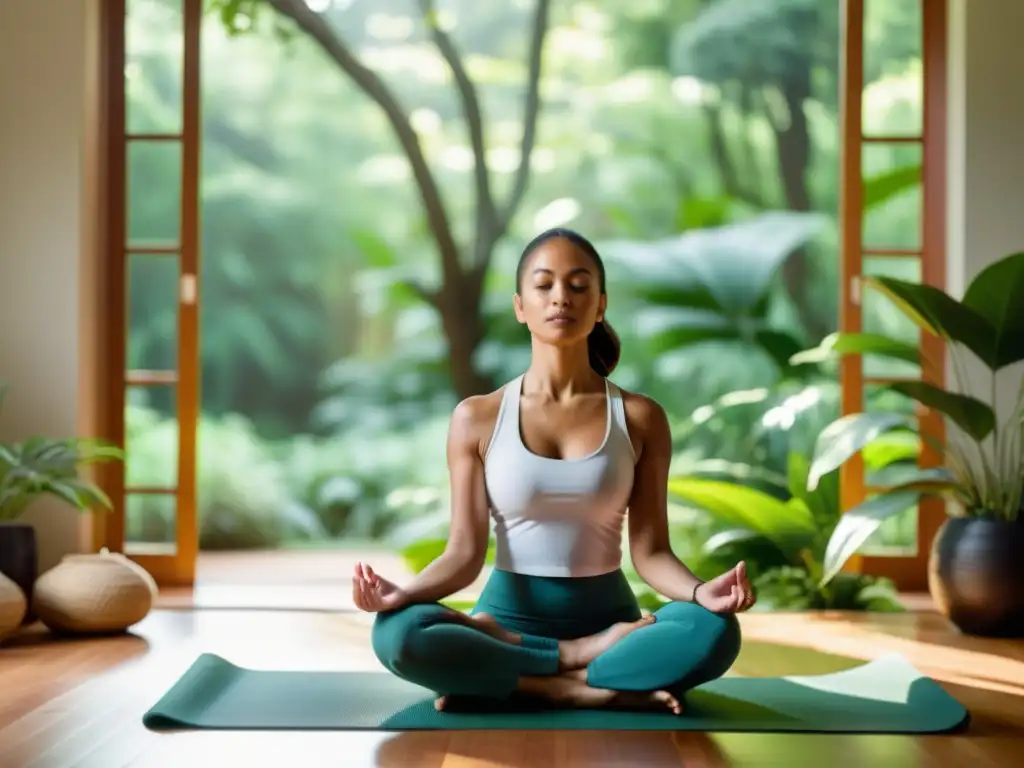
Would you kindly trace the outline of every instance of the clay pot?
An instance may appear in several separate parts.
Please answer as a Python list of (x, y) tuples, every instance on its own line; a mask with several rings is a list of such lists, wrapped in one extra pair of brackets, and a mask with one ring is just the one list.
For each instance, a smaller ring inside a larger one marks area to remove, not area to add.
[(33, 610), (41, 621), (53, 631), (63, 634), (109, 634), (123, 632), (147, 616), (158, 593), (157, 585), (150, 574), (123, 555), (104, 550), (97, 554), (77, 554), (65, 556), (60, 564), (40, 576), (36, 583), (32, 603)]
[(971, 517), (955, 517), (946, 519), (933, 541), (929, 561), (929, 586), (931, 594), (940, 612), (964, 634), (995, 637), (1024, 637), (1024, 560), (1020, 557), (1024, 548), (1024, 523)]
[(25, 595), (17, 583), (0, 572), (0, 640), (15, 632), (21, 625), (27, 610), (27, 601)]
[[(0, 523), (0, 572), (16, 584), (30, 604), (35, 581), (37, 576), (37, 541), (34, 527), (24, 523), (6, 523)], [(34, 618), (30, 610), (26, 610), (22, 620), (22, 624), (30, 623)]]

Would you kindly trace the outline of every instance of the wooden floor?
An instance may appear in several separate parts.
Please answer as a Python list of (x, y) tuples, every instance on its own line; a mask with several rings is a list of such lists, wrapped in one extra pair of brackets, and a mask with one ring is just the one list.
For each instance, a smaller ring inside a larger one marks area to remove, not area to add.
[(972, 711), (972, 726), (964, 735), (927, 737), (601, 732), (463, 732), (397, 733), (197, 732), (155, 735), (141, 726), (141, 716), (201, 652), (220, 653), (238, 664), (267, 668), (380, 669), (368, 646), (368, 616), (359, 613), (292, 610), (275, 611), (178, 608), (156, 610), (129, 635), (110, 639), (56, 641), (36, 627), (0, 644), (0, 764), (3, 768), (163, 766), (190, 768), (252, 765), (417, 768), (559, 768), (567, 766), (682, 766), (704, 768), (723, 766), (959, 766), (972, 767), (1018, 765), (1012, 754), (1024, 745), (1024, 643), (958, 637), (935, 613), (818, 615), (752, 614), (744, 616), (745, 647), (733, 673), (747, 675), (815, 674), (845, 668), (890, 651), (898, 651), (935, 678)]

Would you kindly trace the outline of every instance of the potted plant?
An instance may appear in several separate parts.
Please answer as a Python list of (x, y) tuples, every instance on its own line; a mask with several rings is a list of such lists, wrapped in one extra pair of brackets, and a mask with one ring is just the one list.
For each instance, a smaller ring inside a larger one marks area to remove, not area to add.
[[(30, 603), (38, 567), (35, 531), (31, 525), (19, 521), (33, 502), (44, 496), (56, 497), (83, 512), (98, 508), (111, 509), (111, 501), (98, 486), (80, 477), (80, 470), (84, 465), (121, 458), (123, 453), (117, 448), (101, 441), (89, 438), (54, 439), (42, 437), (32, 437), (22, 442), (0, 443), (0, 571), (19, 586)], [(0, 381), (0, 406), (8, 387)], [(28, 613), (24, 621), (31, 620)]]
[[(927, 381), (896, 381), (886, 387), (948, 417), (948, 438), (940, 445), (929, 435), (919, 435), (920, 440), (937, 450), (943, 459), (941, 467), (917, 469), (844, 515), (826, 553), (825, 579), (837, 572), (887, 518), (907, 507), (884, 502), (891, 494), (940, 495), (947, 499), (948, 516), (931, 545), (928, 570), (930, 591), (940, 611), (964, 633), (993, 636), (1024, 636), (1024, 527), (1021, 523), (1022, 492), (1024, 488), (1024, 382), (1017, 382), (1015, 403), (999, 403), (996, 375), (1024, 359), (1024, 261), (1024, 252), (1007, 256), (978, 273), (959, 302), (936, 287), (884, 277), (864, 278), (866, 285), (883, 293), (923, 331), (945, 340), (957, 387), (953, 391)], [(916, 430), (916, 421), (899, 413), (869, 412), (849, 414), (828, 425), (818, 440), (808, 482), (810, 487), (881, 436), (896, 430)], [(926, 372), (930, 361), (922, 359), (918, 347), (884, 336), (868, 334), (834, 334), (819, 347), (793, 357), (793, 363), (818, 362), (827, 357), (846, 354), (875, 355), (920, 363)], [(987, 370), (988, 392), (979, 396), (971, 385), (968, 352)]]

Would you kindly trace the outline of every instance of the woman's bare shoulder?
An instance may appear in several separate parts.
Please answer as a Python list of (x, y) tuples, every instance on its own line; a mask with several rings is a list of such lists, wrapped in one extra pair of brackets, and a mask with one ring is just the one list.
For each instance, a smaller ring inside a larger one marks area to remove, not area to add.
[(667, 423), (667, 416), (664, 408), (654, 399), (649, 396), (620, 388), (627, 419), (631, 426), (635, 423), (638, 428), (660, 427), (662, 423)]
[(622, 396), (627, 425), (635, 448), (639, 448), (641, 453), (646, 448), (651, 448), (660, 453), (671, 450), (671, 435), (667, 414), (663, 406), (650, 396), (625, 390), (620, 388)]
[(502, 402), (505, 386), (492, 392), (468, 397), (459, 402), (452, 414), (450, 431), (452, 439), (466, 446), (474, 446), (483, 455), (495, 427)]

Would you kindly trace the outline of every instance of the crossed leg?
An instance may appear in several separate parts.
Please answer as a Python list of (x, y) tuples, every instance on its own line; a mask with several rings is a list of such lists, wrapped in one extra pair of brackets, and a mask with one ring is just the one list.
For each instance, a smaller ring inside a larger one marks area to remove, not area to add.
[(652, 617), (617, 624), (592, 636), (564, 641), (510, 632), (485, 613), (470, 617), (437, 604), (409, 606), (392, 613), (378, 615), (373, 632), (373, 648), (380, 662), (394, 674), (438, 693), (437, 708), (446, 708), (452, 695), (504, 699), (517, 692), (567, 706), (590, 707), (663, 707), (679, 714), (682, 692), (725, 673), (738, 655), (740, 640), (738, 623), (734, 616), (719, 616), (691, 603), (669, 603)]

